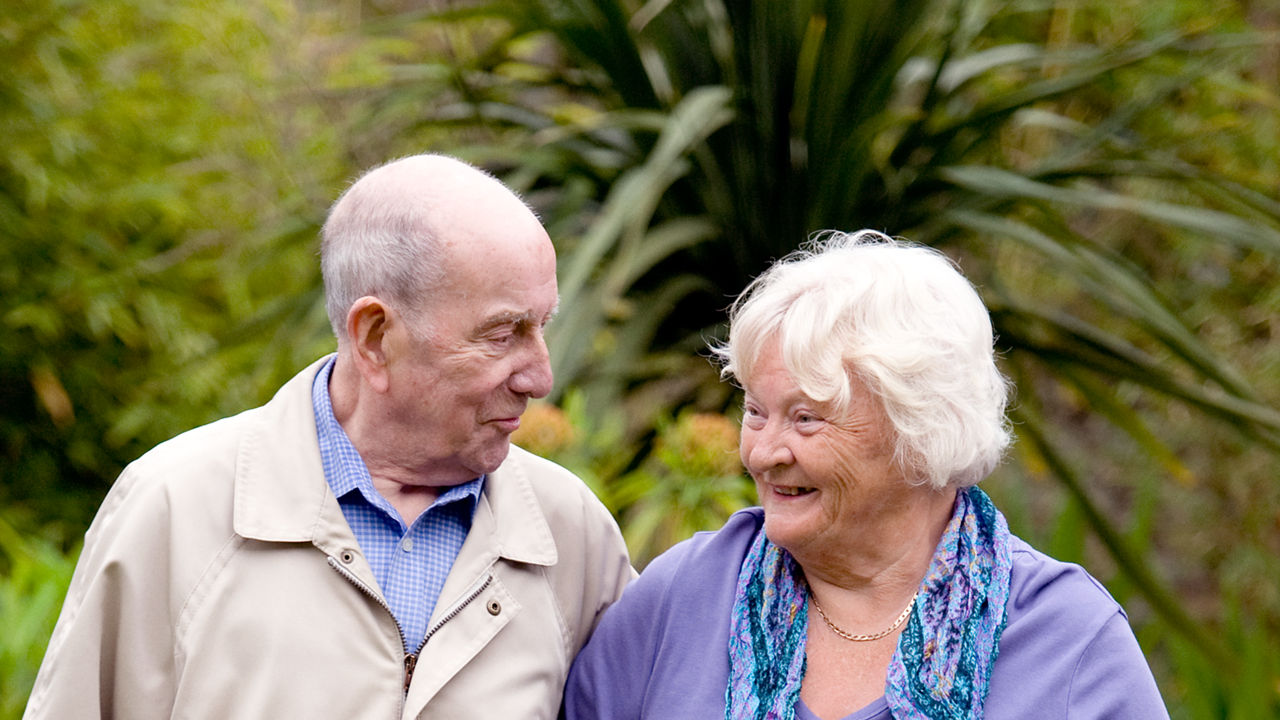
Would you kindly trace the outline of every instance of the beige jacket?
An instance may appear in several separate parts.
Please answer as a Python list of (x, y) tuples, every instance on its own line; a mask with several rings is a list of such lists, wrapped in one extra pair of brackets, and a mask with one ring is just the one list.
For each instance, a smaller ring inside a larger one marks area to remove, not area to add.
[(26, 711), (28, 720), (191, 718), (224, 720), (320, 718), (554, 718), (570, 663), (605, 610), (634, 576), (617, 525), (581, 481), (563, 468), (514, 447), (504, 464), (487, 478), (470, 532), (443, 588), (409, 687), (401, 633), (322, 473), (310, 393), (318, 362), (288, 382), (267, 405), (185, 433), (155, 448), (127, 468), (110, 491), (93, 523)]

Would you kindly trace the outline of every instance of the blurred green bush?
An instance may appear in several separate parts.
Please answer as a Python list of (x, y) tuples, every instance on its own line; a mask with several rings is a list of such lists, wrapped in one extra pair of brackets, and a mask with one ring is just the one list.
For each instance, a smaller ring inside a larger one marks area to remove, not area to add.
[(15, 720), (21, 716), (69, 584), (78, 550), (64, 552), (55, 541), (37, 535), (21, 533), (0, 513), (0, 625), (4, 630), (0, 635), (0, 719)]
[(545, 219), (559, 250), (563, 310), (551, 328), (558, 383), (553, 405), (531, 407), (522, 441), (582, 474), (618, 516), (637, 564), (754, 500), (732, 451), (734, 388), (720, 382), (702, 351), (722, 331), (723, 309), (751, 276), (817, 228), (872, 226), (945, 248), (980, 286), (998, 324), (1005, 367), (1018, 382), (1016, 451), (987, 484), (1019, 534), (1056, 556), (1085, 563), (1126, 606), (1176, 719), (1280, 716), (1280, 483), (1275, 482), (1280, 365), (1279, 166), (1280, 10), (1254, 1), (898, 0), (883, 3), (570, 0), (443, 3), (258, 0), (248, 4), (152, 0), (15, 0), (0, 20), (0, 299), (0, 618), (3, 622), (0, 717), (17, 717), (90, 514), (122, 466), (157, 442), (192, 426), (259, 404), (289, 375), (332, 346), (320, 299), (314, 234), (328, 204), (360, 169), (400, 154), (441, 149), (485, 164), (523, 192)]

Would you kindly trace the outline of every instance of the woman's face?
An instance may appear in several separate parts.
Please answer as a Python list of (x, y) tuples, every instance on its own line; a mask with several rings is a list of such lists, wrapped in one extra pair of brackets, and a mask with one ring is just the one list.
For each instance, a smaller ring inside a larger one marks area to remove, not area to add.
[(774, 543), (786, 549), (802, 563), (831, 561), (874, 540), (875, 531), (887, 529), (884, 521), (906, 515), (919, 488), (908, 484), (893, 459), (894, 446), (892, 429), (879, 400), (866, 387), (855, 381), (850, 409), (838, 415), (829, 404), (812, 401), (797, 386), (783, 365), (776, 341), (766, 345), (745, 385), (746, 394), (740, 449), (742, 461), (754, 480), (765, 515), (765, 532)]

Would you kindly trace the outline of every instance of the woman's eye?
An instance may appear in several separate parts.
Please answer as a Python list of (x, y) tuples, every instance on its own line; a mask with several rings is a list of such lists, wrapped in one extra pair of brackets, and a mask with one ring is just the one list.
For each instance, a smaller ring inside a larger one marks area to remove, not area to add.
[(809, 413), (797, 413), (794, 417), (794, 422), (797, 428), (802, 432), (815, 430), (823, 421), (821, 417), (815, 414)]
[(743, 424), (753, 429), (758, 429), (764, 425), (765, 420), (759, 409), (750, 405), (743, 407)]

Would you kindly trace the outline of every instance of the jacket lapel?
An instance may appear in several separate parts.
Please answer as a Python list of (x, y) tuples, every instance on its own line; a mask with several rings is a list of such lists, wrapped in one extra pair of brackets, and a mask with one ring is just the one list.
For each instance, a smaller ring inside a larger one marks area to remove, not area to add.
[(312, 542), (328, 553), (335, 554), (354, 542), (337, 503), (324, 477), (311, 398), (312, 382), (326, 358), (322, 358), (288, 381), (269, 402), (257, 411), (257, 416), (241, 442), (237, 460), (233, 522), (236, 533), (248, 539), (269, 542)]

